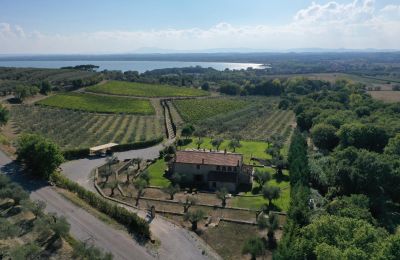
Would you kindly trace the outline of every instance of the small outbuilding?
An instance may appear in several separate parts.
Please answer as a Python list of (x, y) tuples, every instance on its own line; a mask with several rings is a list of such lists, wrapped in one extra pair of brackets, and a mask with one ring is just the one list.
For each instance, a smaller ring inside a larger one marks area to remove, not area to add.
[(89, 150), (89, 154), (92, 155), (101, 155), (105, 154), (110, 151), (111, 151), (111, 148), (118, 145), (117, 143), (106, 143), (108, 144), (98, 145), (100, 146), (91, 147)]

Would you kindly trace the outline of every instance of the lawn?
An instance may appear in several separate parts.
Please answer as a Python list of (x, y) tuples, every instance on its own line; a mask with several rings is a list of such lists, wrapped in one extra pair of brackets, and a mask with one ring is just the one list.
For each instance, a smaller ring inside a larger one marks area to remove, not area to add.
[(183, 87), (176, 87), (167, 85), (155, 84), (142, 83), (136, 82), (114, 81), (109, 81), (108, 83), (102, 84), (97, 85), (86, 88), (87, 91), (92, 92), (107, 94), (116, 95), (135, 96), (146, 97), (176, 97), (178, 96), (182, 97), (205, 96), (209, 95), (209, 93), (205, 91), (193, 88)]
[[(253, 157), (264, 159), (268, 159), (272, 157), (264, 152), (267, 149), (268, 145), (266, 142), (256, 141), (240, 141), (241, 147), (236, 149), (235, 153), (241, 153), (244, 155), (244, 159), (245, 163), (251, 163), (250, 158)], [(204, 143), (199, 147), (202, 149), (214, 149), (211, 143), (211, 138), (204, 138)], [(229, 140), (224, 140), (219, 149), (222, 152), (225, 148), (228, 151), (233, 152), (233, 150), (229, 148)], [(194, 136), (192, 139), (193, 141), (187, 145), (182, 147), (182, 149), (191, 148), (197, 148), (196, 142), (196, 138)]]
[(174, 101), (174, 104), (184, 121), (194, 123), (202, 120), (207, 119), (219, 114), (223, 114), (242, 109), (247, 106), (251, 104), (251, 103), (243, 99), (229, 98), (211, 98), (209, 99), (183, 100), (178, 100)]
[(120, 97), (104, 96), (96, 95), (92, 94), (72, 93), (65, 93), (61, 94), (58, 94), (37, 102), (37, 104), (42, 105), (61, 108), (86, 111), (90, 112), (109, 113), (119, 113), (134, 114), (149, 115), (155, 113), (154, 108), (151, 104), (149, 100), (136, 99)]
[(158, 159), (156, 162), (149, 166), (147, 170), (148, 170), (150, 178), (150, 185), (153, 186), (165, 187), (169, 185), (170, 181), (166, 178), (164, 176), (164, 172), (167, 166), (167, 163), (163, 160), (165, 159)]
[[(272, 202), (279, 210), (286, 212), (288, 210), (290, 201), (290, 185), (288, 179), (288, 172), (284, 170), (284, 176), (286, 176), (286, 180), (283, 180), (279, 182), (274, 177), (274, 170), (268, 167), (262, 169), (271, 173), (273, 177), (267, 184), (272, 186), (276, 186), (280, 187), (281, 191), (280, 197)], [(232, 205), (236, 207), (243, 208), (247, 208), (251, 209), (258, 210), (264, 205), (268, 205), (268, 200), (264, 199), (262, 195), (254, 195), (250, 192), (245, 192), (247, 193), (240, 194), (245, 196), (237, 196), (232, 199)], [(254, 182), (252, 187), (256, 189), (260, 186)], [(257, 168), (260, 169), (262, 168)]]

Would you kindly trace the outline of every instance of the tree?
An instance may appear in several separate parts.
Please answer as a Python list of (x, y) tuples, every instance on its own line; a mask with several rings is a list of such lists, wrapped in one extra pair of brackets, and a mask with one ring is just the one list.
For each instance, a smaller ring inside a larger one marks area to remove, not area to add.
[(46, 95), (51, 91), (51, 86), (49, 82), (47, 81), (42, 81), (40, 84), (40, 93)]
[(228, 145), (229, 147), (229, 148), (233, 149), (233, 152), (237, 151), (236, 150), (236, 148), (240, 148), (242, 146), (240, 142), (240, 140), (239, 140), (235, 138), (231, 140)]
[(0, 126), (1, 126), (5, 125), (8, 121), (9, 119), (9, 111), (2, 105), (0, 105)]
[(135, 205), (138, 206), (140, 198), (144, 195), (145, 189), (148, 185), (146, 181), (144, 179), (140, 178), (139, 178), (133, 183), (136, 190), (137, 190), (136, 203)]
[(398, 133), (395, 137), (391, 138), (388, 143), (384, 150), (386, 154), (400, 156), (400, 133)]
[(202, 220), (205, 216), (205, 212), (203, 210), (197, 209), (197, 210), (189, 212), (186, 212), (185, 216), (184, 214), (184, 219), (185, 221), (189, 221), (192, 225), (192, 230), (195, 231), (196, 231), (198, 226), (198, 222)]
[(10, 254), (11, 259), (37, 259), (41, 249), (37, 243), (35, 242), (29, 242), (29, 243), (17, 246), (12, 249), (9, 254)]
[(119, 188), (118, 187), (118, 180), (112, 180), (111, 182), (107, 183), (106, 187), (111, 189), (111, 193), (110, 195), (112, 198), (115, 194), (114, 195), (115, 189)]
[(207, 91), (208, 91), (210, 87), (209, 88), (209, 83), (208, 82), (204, 82), (201, 87), (202, 90)]
[(270, 179), (271, 181), (271, 176), (269, 172), (264, 171), (260, 171), (260, 170), (256, 168), (255, 172), (253, 176), (255, 181), (259, 184), (260, 187), (263, 187), (265, 183), (267, 183)]
[(381, 127), (370, 124), (352, 123), (350, 124), (345, 124), (341, 127), (337, 133), (340, 140), (340, 144), (344, 147), (353, 146), (357, 148), (371, 150), (369, 151), (381, 152), (388, 142), (388, 136), (385, 129)]
[(24, 99), (30, 96), (36, 95), (39, 91), (39, 89), (35, 86), (34, 86), (19, 85), (15, 87), (15, 97), (21, 102), (23, 102)]
[(215, 147), (218, 152), (219, 150), (219, 148), (222, 143), (223, 143), (224, 139), (219, 137), (212, 139), (211, 143), (213, 147)]
[(336, 135), (336, 129), (334, 126), (322, 123), (314, 126), (311, 130), (311, 137), (313, 141), (313, 142), (319, 149), (331, 151), (332, 149), (338, 145), (339, 141), (338, 137)]
[(53, 221), (51, 224), (51, 229), (54, 231), (56, 239), (57, 238), (66, 237), (69, 233), (70, 228), (70, 224), (69, 224), (64, 216), (57, 217), (55, 216), (51, 216), (53, 217)]
[(163, 188), (162, 190), (166, 193), (170, 195), (170, 200), (174, 200), (174, 195), (180, 191), (180, 188), (178, 184), (174, 185), (172, 183), (168, 185), (169, 186)]
[(194, 133), (195, 129), (193, 125), (189, 124), (188, 124), (183, 127), (181, 132), (182, 136), (184, 136), (186, 139)]
[(130, 182), (130, 177), (135, 175), (136, 173), (136, 172), (133, 165), (132, 165), (128, 166), (128, 167), (126, 171), (126, 175), (127, 179), (126, 180), (126, 184), (129, 184)]
[(106, 166), (104, 172), (101, 173), (101, 176), (104, 178), (106, 178), (105, 183), (107, 183), (109, 178), (113, 173), (112, 169), (112, 165), (118, 160), (116, 156), (114, 155), (110, 156), (109, 155), (106, 159)]
[(24, 163), (25, 167), (30, 170), (36, 175), (44, 178), (48, 179), (51, 174), (55, 171), (64, 160), (62, 153), (59, 147), (53, 142), (38, 135), (34, 134), (24, 134), (18, 139), (17, 148), (17, 160)]
[(250, 254), (252, 260), (256, 260), (256, 256), (260, 256), (265, 254), (265, 247), (264, 243), (261, 239), (257, 237), (254, 237), (247, 240), (246, 241), (242, 249), (242, 254)]
[(261, 214), (257, 219), (257, 224), (260, 229), (268, 229), (267, 235), (269, 247), (270, 249), (274, 249), (276, 247), (276, 243), (275, 232), (279, 227), (279, 220), (277, 215), (272, 213), (270, 213), (267, 218), (264, 214)]
[(199, 137), (198, 138), (196, 141), (197, 149), (200, 149), (200, 146), (203, 144), (204, 140), (203, 138)]
[(377, 228), (365, 221), (357, 219), (327, 215), (323, 215), (313, 220), (312, 223), (302, 228), (299, 233), (300, 235), (292, 241), (292, 248), (296, 250), (295, 255), (302, 256), (301, 259), (378, 259), (373, 256), (381, 250), (383, 241), (387, 238), (387, 233), (381, 229)]
[(272, 204), (272, 200), (278, 199), (280, 195), (280, 188), (275, 186), (265, 185), (262, 190), (263, 196), (264, 198), (268, 199), (269, 203), (268, 207), (271, 208)]
[(32, 201), (28, 199), (22, 201), (23, 205), (22, 205), (25, 210), (32, 212), (35, 216), (35, 221), (38, 217), (42, 217), (44, 215), (43, 210), (44, 210), (46, 206), (45, 202), (40, 200), (38, 201)]
[(170, 178), (170, 179), (172, 183), (172, 184), (176, 185), (181, 183), (182, 179), (182, 175), (180, 173), (176, 172), (174, 173), (173, 173), (171, 177)]
[(217, 190), (216, 195), (217, 198), (221, 200), (222, 207), (225, 207), (226, 205), (226, 201), (228, 198), (229, 194), (228, 190), (224, 187), (220, 188), (222, 189)]
[(181, 205), (182, 204), (184, 211), (184, 213), (187, 213), (190, 207), (191, 207), (197, 204), (197, 199), (195, 197), (191, 196), (186, 196), (185, 201), (180, 201)]

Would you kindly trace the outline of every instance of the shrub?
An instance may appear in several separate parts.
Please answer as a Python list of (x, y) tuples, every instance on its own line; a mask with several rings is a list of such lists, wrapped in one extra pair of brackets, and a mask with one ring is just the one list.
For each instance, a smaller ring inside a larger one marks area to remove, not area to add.
[(115, 220), (126, 227), (132, 233), (141, 237), (145, 239), (149, 239), (151, 235), (148, 223), (144, 220), (139, 217), (135, 213), (131, 212), (126, 209), (115, 204), (109, 202), (105, 199), (100, 197), (94, 193), (85, 189), (76, 183), (66, 178), (59, 173), (55, 173), (51, 176), (53, 182), (58, 186), (69, 190), (75, 193), (82, 199), (87, 202), (91, 206), (108, 215)]

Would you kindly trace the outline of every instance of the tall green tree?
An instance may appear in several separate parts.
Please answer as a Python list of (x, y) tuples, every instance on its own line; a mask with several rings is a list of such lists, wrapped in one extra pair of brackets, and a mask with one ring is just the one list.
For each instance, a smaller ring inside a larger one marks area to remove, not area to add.
[(26, 169), (30, 170), (34, 174), (43, 178), (48, 179), (51, 174), (55, 171), (64, 160), (62, 153), (59, 147), (53, 142), (41, 136), (34, 134), (24, 134), (18, 139), (17, 148), (17, 160), (23, 163)]

